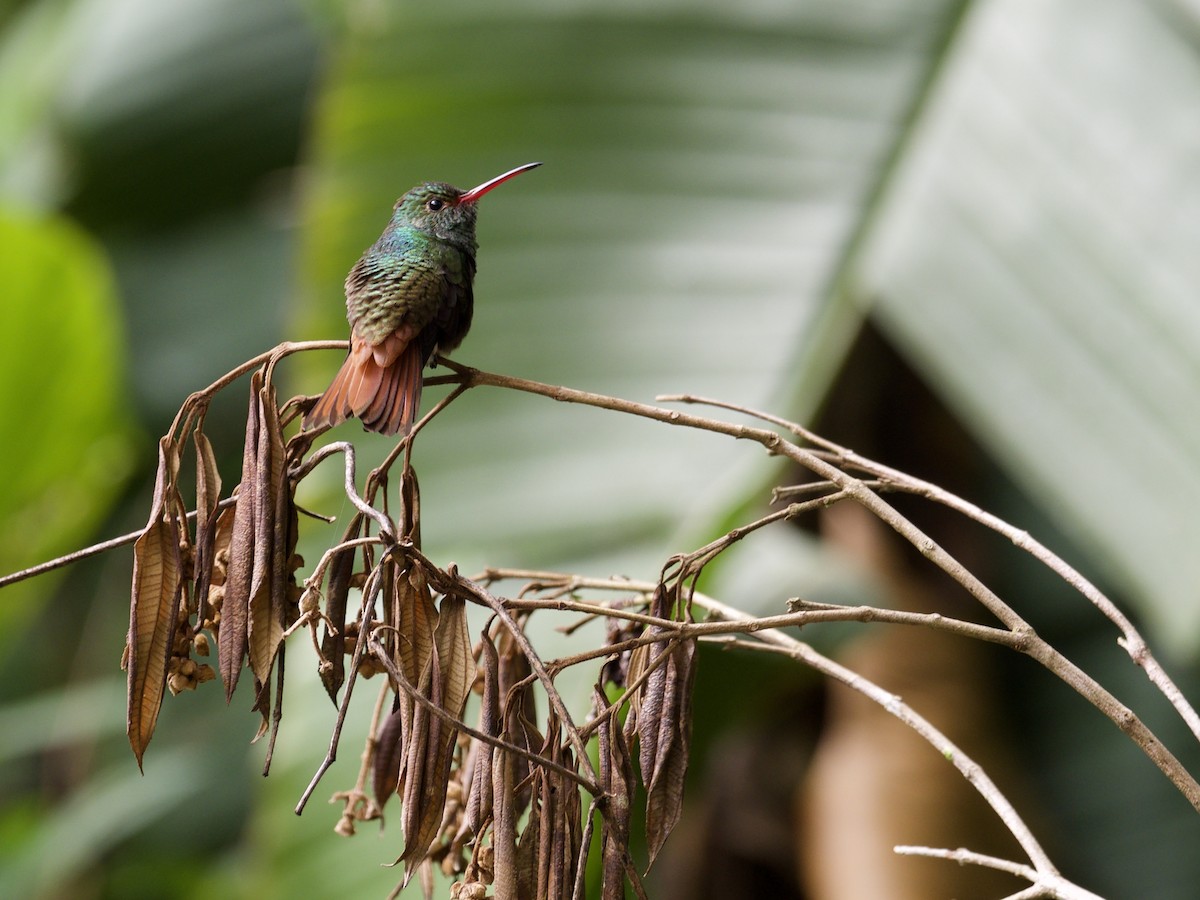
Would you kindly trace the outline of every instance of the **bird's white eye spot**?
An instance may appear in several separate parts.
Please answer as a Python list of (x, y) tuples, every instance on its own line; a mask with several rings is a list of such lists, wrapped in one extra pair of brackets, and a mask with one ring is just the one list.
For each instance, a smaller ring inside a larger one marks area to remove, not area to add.
[(431, 211), (435, 212), (441, 210), (445, 204), (440, 198), (434, 197), (427, 201), (427, 208)]

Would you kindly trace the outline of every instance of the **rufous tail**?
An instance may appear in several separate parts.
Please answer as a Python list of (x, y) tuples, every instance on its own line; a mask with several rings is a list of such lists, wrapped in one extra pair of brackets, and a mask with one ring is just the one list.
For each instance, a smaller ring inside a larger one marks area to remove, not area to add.
[(389, 366), (380, 365), (370, 346), (356, 342), (330, 386), (305, 417), (304, 429), (336, 425), (351, 417), (359, 418), (365, 429), (387, 435), (407, 433), (416, 418), (421, 395), (424, 354), (416, 341), (411, 341)]

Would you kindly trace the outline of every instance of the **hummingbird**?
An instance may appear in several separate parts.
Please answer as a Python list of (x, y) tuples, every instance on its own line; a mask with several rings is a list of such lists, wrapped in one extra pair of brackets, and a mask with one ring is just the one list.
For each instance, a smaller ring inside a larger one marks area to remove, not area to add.
[(351, 416), (359, 418), (365, 429), (388, 435), (407, 433), (416, 418), (422, 386), (422, 371), (434, 353), (456, 349), (469, 330), (473, 306), (472, 288), (475, 271), (477, 202), (482, 196), (509, 179), (542, 164), (535, 162), (519, 166), (466, 191), (442, 182), (428, 182), (412, 188), (395, 202), (391, 219), (377, 241), (362, 254), (345, 279), (346, 309), (351, 331), (349, 352), (334, 380), (305, 417), (304, 429), (337, 425)]

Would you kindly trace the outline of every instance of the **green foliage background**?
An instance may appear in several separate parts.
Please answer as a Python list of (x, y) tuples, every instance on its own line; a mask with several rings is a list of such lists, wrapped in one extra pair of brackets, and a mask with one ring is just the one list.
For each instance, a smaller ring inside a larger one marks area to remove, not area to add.
[[(572, 3), (414, 4), (212, 0), (30, 0), (0, 7), (0, 365), (0, 398), (0, 566), (5, 572), (143, 524), (155, 442), (184, 396), (282, 338), (342, 336), (341, 280), (404, 189), (430, 177), (468, 186), (533, 158), (547, 165), (487, 197), (481, 217), (476, 325), (457, 357), (476, 366), (641, 400), (676, 390), (711, 395), (803, 419), (815, 412), (865, 315), (897, 345), (1030, 501), (1005, 498), (1122, 595), (1186, 675), (1197, 651), (1200, 329), (1195, 110), (1200, 106), (1199, 18), (1184, 0), (1074, 0)], [(346, 842), (332, 836), (333, 815), (317, 803), (299, 820), (289, 810), (323, 753), (333, 713), (297, 653), (275, 772), (262, 782), (247, 698), (226, 713), (214, 690), (170, 701), (141, 778), (124, 743), (118, 659), (126, 618), (128, 552), (120, 551), (0, 594), (0, 896), (385, 896), (399, 830)], [(728, 442), (520, 396), (478, 393), (456, 404), (419, 443), (426, 550), (471, 572), (488, 563), (653, 577), (664, 556), (708, 537), (772, 475), (767, 463)], [(1195, 819), (1112, 729), (1058, 696), (1027, 705), (1080, 879), (1112, 896), (1191, 897)], [(763, 589), (725, 598), (754, 612), (778, 609), (779, 598), (843, 582), (798, 536)], [(236, 481), (243, 395), (233, 390), (210, 418), (227, 485)], [(1140, 692), (1137, 675), (1102, 655), (1113, 636), (1098, 630), (1075, 649)], [(297, 390), (318, 390), (338, 362), (334, 353), (293, 366)], [(352, 783), (358, 749), (351, 738), (317, 796)], [(300, 502), (336, 514), (336, 473), (328, 470)], [(1131, 809), (1144, 840), (1128, 839)]]

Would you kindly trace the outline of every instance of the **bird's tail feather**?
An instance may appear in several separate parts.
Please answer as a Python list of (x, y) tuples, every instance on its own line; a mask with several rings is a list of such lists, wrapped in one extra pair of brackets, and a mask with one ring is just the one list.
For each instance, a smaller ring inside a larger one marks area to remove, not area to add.
[(358, 417), (366, 429), (388, 435), (407, 432), (416, 418), (421, 394), (424, 353), (414, 340), (389, 366), (380, 366), (371, 352), (362, 353), (351, 351), (329, 387), (305, 417), (304, 428), (311, 429), (323, 426), (335, 426), (350, 417)]

